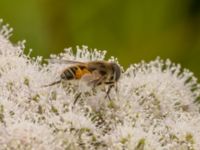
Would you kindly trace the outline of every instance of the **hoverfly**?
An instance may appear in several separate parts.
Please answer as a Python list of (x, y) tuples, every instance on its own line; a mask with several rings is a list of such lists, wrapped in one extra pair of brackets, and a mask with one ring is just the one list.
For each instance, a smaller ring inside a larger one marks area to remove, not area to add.
[[(61, 63), (65, 63), (72, 64), (72, 65), (64, 69), (60, 75), (60, 80), (54, 82), (50, 84), (44, 86), (44, 87), (53, 86), (53, 85), (61, 83), (62, 81), (79, 80), (81, 79), (82, 80), (86, 81), (87, 85), (91, 86), (94, 88), (101, 85), (108, 85), (108, 89), (106, 92), (106, 97), (108, 97), (110, 101), (111, 99), (109, 94), (111, 90), (114, 86), (115, 86), (121, 75), (121, 70), (120, 66), (116, 63), (115, 62), (101, 61), (95, 61), (83, 62), (67, 60), (62, 60), (50, 59), (49, 61), (53, 63), (57, 63), (55, 62)], [(76, 102), (80, 95), (80, 93), (75, 100), (74, 104)]]

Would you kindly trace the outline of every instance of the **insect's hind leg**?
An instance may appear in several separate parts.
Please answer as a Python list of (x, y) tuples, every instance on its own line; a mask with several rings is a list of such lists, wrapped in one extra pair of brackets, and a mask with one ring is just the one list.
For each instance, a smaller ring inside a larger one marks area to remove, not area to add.
[(105, 98), (107, 98), (107, 96), (109, 100), (111, 100), (110, 93), (111, 89), (115, 86), (112, 84), (110, 86), (109, 84), (108, 91), (107, 89)]
[(62, 82), (62, 80), (57, 80), (59, 81), (56, 81), (47, 85), (43, 85), (42, 87), (47, 87), (52, 86), (58, 84)]
[(81, 94), (81, 92), (79, 93), (75, 96), (75, 99), (73, 103), (75, 105), (79, 98), (80, 98)]

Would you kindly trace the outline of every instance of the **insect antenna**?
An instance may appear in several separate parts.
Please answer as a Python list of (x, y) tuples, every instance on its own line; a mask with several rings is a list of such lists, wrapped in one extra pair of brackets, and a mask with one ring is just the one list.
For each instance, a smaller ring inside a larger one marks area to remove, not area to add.
[(56, 81), (47, 85), (43, 85), (42, 87), (47, 87), (55, 85), (61, 83), (61, 80), (57, 80), (59, 81)]

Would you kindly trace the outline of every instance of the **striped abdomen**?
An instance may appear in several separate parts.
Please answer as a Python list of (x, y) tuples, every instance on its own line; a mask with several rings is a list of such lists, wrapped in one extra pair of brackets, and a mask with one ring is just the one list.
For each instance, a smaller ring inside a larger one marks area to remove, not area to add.
[(89, 73), (91, 73), (87, 70), (86, 66), (80, 65), (75, 65), (77, 66), (72, 66), (63, 71), (63, 73), (61, 75), (61, 79), (66, 80), (80, 79), (84, 74)]

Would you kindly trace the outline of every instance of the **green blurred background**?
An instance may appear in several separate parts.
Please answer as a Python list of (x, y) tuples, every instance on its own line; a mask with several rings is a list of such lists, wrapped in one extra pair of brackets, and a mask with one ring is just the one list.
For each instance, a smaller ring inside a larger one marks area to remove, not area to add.
[(177, 63), (181, 63), (183, 67), (187, 68), (194, 72), (196, 76), (200, 77), (200, 27), (200, 0), (127, 0), (98, 0), (94, 1), (84, 0), (19, 0), (0, 0), (0, 18), (4, 18), (4, 23), (9, 23), (14, 29), (14, 35), (10, 38), (14, 43), (20, 40), (27, 39), (26, 52), (29, 48), (33, 48), (33, 55), (41, 55), (47, 58), (52, 53), (58, 53), (67, 47), (74, 47), (77, 45), (87, 45), (91, 48), (104, 49), (108, 51), (108, 57), (112, 55), (119, 58), (119, 62), (126, 67), (130, 64), (144, 60), (148, 61), (156, 58), (157, 55), (164, 59), (168, 58)]

